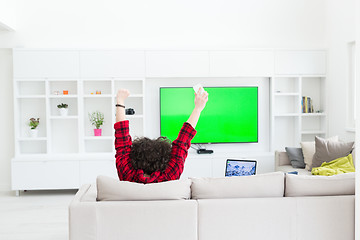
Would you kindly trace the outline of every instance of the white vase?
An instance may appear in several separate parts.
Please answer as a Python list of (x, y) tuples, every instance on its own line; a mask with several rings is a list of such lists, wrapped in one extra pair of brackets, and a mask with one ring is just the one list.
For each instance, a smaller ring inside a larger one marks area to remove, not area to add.
[(68, 114), (68, 108), (59, 108), (60, 115), (63, 116), (67, 116)]
[(38, 129), (30, 129), (30, 137), (33, 138), (37, 138), (38, 136)]

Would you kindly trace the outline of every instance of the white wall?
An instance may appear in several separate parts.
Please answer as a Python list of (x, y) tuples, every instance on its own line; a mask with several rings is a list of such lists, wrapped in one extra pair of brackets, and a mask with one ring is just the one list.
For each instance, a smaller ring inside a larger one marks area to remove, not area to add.
[(346, 104), (347, 98), (347, 86), (349, 75), (349, 68), (348, 43), (356, 40), (356, 0), (344, 0), (340, 1), (336, 0), (328, 0), (328, 7), (327, 39), (328, 45), (328, 92), (329, 136), (338, 135), (342, 141), (353, 141), (356, 134), (346, 131), (346, 124), (347, 120), (346, 116), (347, 112)]
[[(134, 0), (130, 1), (120, 0), (105, 0), (101, 1), (87, 0), (65, 0), (59, 1), (37, 0), (16, 0), (15, 11), (16, 15), (16, 32), (0, 32), (0, 48), (24, 47), (57, 48), (111, 48), (182, 49), (186, 48), (197, 49), (228, 49), (252, 47), (289, 48), (324, 48), (326, 44), (326, 13), (327, 0), (225, 0), (221, 1), (213, 0), (199, 0), (195, 1), (187, 0)], [(13, 155), (13, 126), (11, 60), (10, 50), (1, 50), (0, 59), (0, 72), (1, 88), (0, 101), (3, 106), (1, 114), (8, 117), (0, 120), (5, 122), (5, 136), (0, 141), (0, 177), (2, 186), (10, 186), (10, 160)], [(9, 3), (15, 0), (1, 0)]]
[(10, 178), (11, 174), (10, 170), (10, 160), (14, 155), (14, 135), (13, 131), (14, 127), (13, 106), (13, 96), (12, 73), (12, 53), (11, 49), (0, 49), (0, 107), (1, 111), (0, 120), (1, 131), (0, 144), (0, 190), (6, 190), (10, 189)]
[(248, 47), (323, 47), (325, 42), (326, 8), (326, 0), (224, 0), (220, 1), (216, 0), (151, 0), (105, 0), (101, 1), (89, 0), (65, 0), (59, 1), (37, 0), (17, 0), (16, 12), (17, 18), (16, 34), (0, 37), (0, 47), (12, 47), (16, 46), (45, 48), (52, 47), (70, 47), (91, 48), (95, 47), (120, 48), (204, 48), (214, 47), (219, 48)]
[(11, 0), (0, 0), (0, 31), (3, 30), (14, 30), (16, 27), (15, 6), (15, 1)]

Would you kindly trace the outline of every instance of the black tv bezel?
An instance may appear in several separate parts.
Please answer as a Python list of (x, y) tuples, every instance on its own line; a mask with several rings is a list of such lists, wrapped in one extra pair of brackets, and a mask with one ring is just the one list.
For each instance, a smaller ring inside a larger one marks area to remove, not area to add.
[[(209, 86), (202, 86), (205, 88), (256, 88), (257, 92), (257, 141), (255, 141), (249, 142), (251, 141), (243, 142), (190, 142), (193, 144), (222, 144), (241, 143), (258, 143), (259, 141), (259, 87), (257, 86)], [(159, 126), (160, 136), (162, 136), (161, 133), (161, 89), (172, 88), (193, 88), (191, 87), (183, 87), (179, 86), (181, 87), (159, 87), (159, 104), (160, 122), (159, 120), (160, 125)]]

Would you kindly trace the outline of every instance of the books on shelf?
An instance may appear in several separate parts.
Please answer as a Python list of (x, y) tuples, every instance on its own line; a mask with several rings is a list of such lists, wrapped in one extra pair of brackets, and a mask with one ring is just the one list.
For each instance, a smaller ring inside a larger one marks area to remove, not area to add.
[(303, 96), (302, 98), (301, 105), (302, 109), (302, 113), (314, 113), (313, 103), (311, 98), (306, 96)]

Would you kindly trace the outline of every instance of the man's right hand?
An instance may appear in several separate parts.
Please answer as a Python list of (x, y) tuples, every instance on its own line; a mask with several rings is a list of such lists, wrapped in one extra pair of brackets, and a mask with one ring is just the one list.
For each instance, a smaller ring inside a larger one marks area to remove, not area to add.
[(208, 94), (206, 91), (202, 93), (200, 88), (199, 90), (196, 94), (195, 92), (195, 98), (194, 103), (195, 101), (195, 107), (192, 113), (187, 121), (193, 128), (195, 128), (199, 119), (201, 112), (205, 107), (206, 104), (208, 100)]
[(200, 88), (196, 94), (195, 92), (195, 101), (194, 99), (195, 105), (195, 109), (199, 111), (202, 111), (205, 107), (206, 104), (208, 100), (208, 94), (205, 90), (202, 94)]
[(117, 92), (117, 103), (120, 104), (124, 104), (125, 100), (130, 94), (129, 90), (125, 89), (119, 89)]

